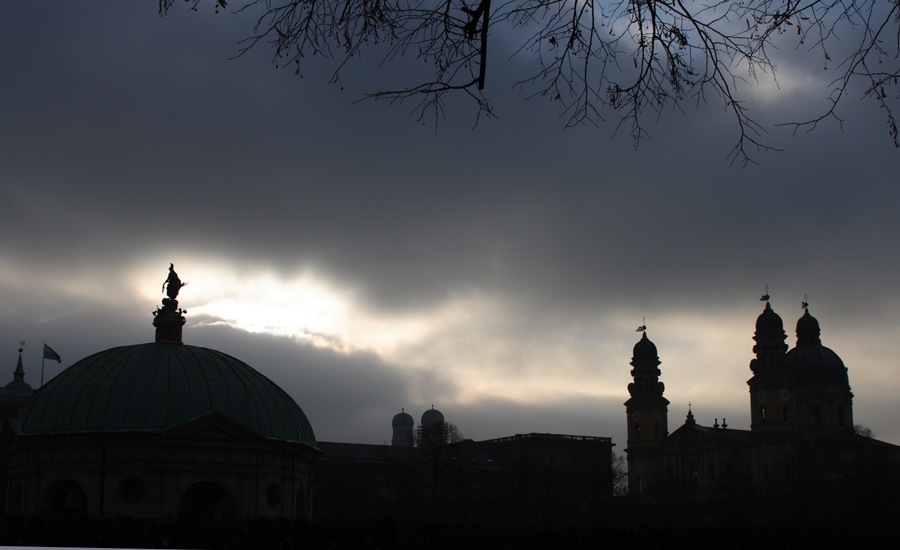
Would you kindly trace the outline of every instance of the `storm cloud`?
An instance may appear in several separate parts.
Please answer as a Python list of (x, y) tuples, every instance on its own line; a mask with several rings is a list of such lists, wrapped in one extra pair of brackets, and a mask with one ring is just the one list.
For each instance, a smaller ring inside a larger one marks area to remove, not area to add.
[[(846, 102), (843, 130), (833, 123), (797, 136), (775, 125), (765, 139), (784, 152), (760, 152), (756, 164), (741, 170), (728, 162), (736, 131), (721, 104), (663, 114), (638, 149), (610, 126), (564, 128), (555, 105), (512, 88), (518, 63), (497, 61), (489, 89), (500, 118), (475, 121), (465, 101), (451, 101), (446, 120), (419, 122), (404, 105), (358, 100), (382, 77), (404, 75), (403, 66), (382, 70), (375, 59), (359, 59), (340, 85), (328, 85), (329, 67), (315, 63), (301, 78), (271, 65), (271, 53), (263, 48), (231, 60), (253, 23), (252, 17), (177, 10), (161, 19), (152, 5), (94, 2), (83, 4), (5, 4), (0, 10), (0, 45), (3, 80), (0, 105), (0, 201), (2, 320), (10, 377), (19, 340), (26, 340), (26, 379), (37, 386), (42, 339), (55, 346), (67, 365), (97, 350), (152, 339), (151, 317), (169, 261), (189, 284), (178, 299), (189, 312), (184, 342), (219, 349), (246, 361), (284, 387), (308, 414), (319, 439), (376, 443), (390, 440), (390, 417), (404, 407), (415, 417), (434, 404), (468, 436), (482, 439), (532, 431), (612, 436), (624, 448), (624, 410), (633, 344), (643, 317), (660, 352), (672, 426), (678, 426), (690, 400), (701, 424), (725, 416), (733, 427), (747, 427), (747, 390), (754, 324), (766, 284), (793, 344), (793, 329), (805, 294), (822, 326), (822, 341), (845, 359), (856, 399), (855, 418), (888, 441), (900, 443), (896, 417), (898, 314), (898, 157), (875, 104)], [(808, 94), (820, 77), (796, 70), (781, 91), (747, 89), (757, 116), (768, 125), (809, 110)], [(263, 290), (282, 292), (282, 304)]]

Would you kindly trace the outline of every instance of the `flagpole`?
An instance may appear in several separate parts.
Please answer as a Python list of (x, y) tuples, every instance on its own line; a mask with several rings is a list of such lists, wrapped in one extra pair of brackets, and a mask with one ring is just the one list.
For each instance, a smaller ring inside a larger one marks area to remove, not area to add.
[(44, 363), (46, 358), (45, 355), (46, 343), (44, 340), (42, 350), (42, 359), (41, 378), (40, 387), (44, 386), (43, 385), (44, 377)]

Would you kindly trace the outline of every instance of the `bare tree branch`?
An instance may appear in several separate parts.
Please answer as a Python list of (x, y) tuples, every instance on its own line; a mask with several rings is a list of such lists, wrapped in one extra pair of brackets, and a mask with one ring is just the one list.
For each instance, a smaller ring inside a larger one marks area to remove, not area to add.
[[(740, 93), (745, 83), (752, 85), (762, 76), (775, 79), (777, 67), (769, 52), (791, 42), (817, 62), (819, 54), (838, 73), (824, 92), (830, 103), (826, 110), (810, 119), (785, 123), (796, 130), (812, 130), (827, 119), (843, 124), (838, 110), (842, 100), (862, 85), (861, 97), (873, 99), (885, 113), (890, 138), (900, 147), (894, 109), (898, 100), (897, 82), (900, 71), (900, 0), (499, 0), (494, 4), (489, 0), (253, 0), (236, 11), (258, 13), (253, 34), (241, 42), (237, 58), (265, 41), (274, 49), (273, 62), (278, 66), (291, 66), (300, 75), (309, 56), (319, 56), (337, 62), (331, 81), (339, 83), (342, 70), (368, 48), (382, 53), (381, 63), (412, 57), (429, 63), (432, 75), (423, 81), (371, 92), (365, 98), (401, 102), (412, 101), (420, 119), (430, 112), (437, 118), (444, 116), (447, 94), (467, 96), (476, 105), (476, 118), (494, 115), (484, 91), (488, 82), (490, 40), (519, 40), (520, 47), (506, 55), (534, 58), (534, 70), (516, 85), (533, 90), (528, 97), (543, 97), (560, 103), (568, 126), (605, 123), (605, 113), (617, 113), (616, 132), (626, 128), (636, 147), (647, 134), (647, 115), (657, 120), (667, 109), (683, 110), (686, 101), (698, 103), (714, 98), (723, 103), (734, 121), (737, 137), (731, 156), (733, 162), (752, 163), (751, 154), (773, 148), (765, 142), (765, 129), (754, 119)], [(163, 15), (174, 5), (174, 0), (159, 0)], [(225, 0), (211, 0), (217, 8), (226, 6)], [(841, 52), (837, 64), (831, 58), (832, 52)], [(193, 10), (201, 0), (189, 0)]]

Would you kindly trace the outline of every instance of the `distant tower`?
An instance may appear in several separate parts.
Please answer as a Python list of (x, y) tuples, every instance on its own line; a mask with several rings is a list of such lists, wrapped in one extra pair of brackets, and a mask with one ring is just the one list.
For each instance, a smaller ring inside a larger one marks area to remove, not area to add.
[(449, 435), (447, 432), (444, 415), (432, 405), (432, 408), (426, 411), (422, 415), (418, 432), (420, 443), (427, 441), (433, 444), (446, 441)]
[(23, 349), (20, 346), (17, 365), (14, 372), (14, 379), (4, 387), (0, 387), (0, 420), (15, 417), (24, 404), (34, 392), (32, 388), (24, 379), (25, 374), (22, 356)]
[(424, 428), (429, 428), (439, 424), (444, 424), (444, 418), (443, 414), (432, 405), (432, 408), (428, 410), (422, 415), (420, 425)]
[(755, 357), (749, 364), (753, 375), (748, 382), (751, 404), (751, 436), (754, 442), (753, 475), (754, 483), (786, 482), (794, 473), (790, 471), (790, 458), (787, 454), (792, 447), (796, 411), (794, 389), (794, 377), (786, 353), (788, 348), (782, 320), (767, 301), (764, 310), (757, 319), (753, 350)]
[(392, 446), (399, 447), (414, 447), (414, 422), (413, 417), (401, 409), (401, 412), (395, 415), (392, 420), (393, 437), (392, 438)]
[(792, 387), (792, 375), (789, 362), (786, 355), (788, 348), (782, 320), (767, 301), (764, 310), (757, 320), (755, 333), (753, 339), (756, 343), (752, 349), (756, 356), (749, 365), (754, 376), (747, 382), (750, 387), (751, 399), (751, 430), (758, 431), (777, 430), (786, 423), (783, 413), (782, 403), (789, 400)]
[(19, 348), (19, 353), (17, 366), (14, 372), (14, 377), (13, 381), (6, 385), (6, 389), (26, 390), (31, 392), (32, 388), (28, 383), (24, 381), (25, 372), (23, 368), (22, 353), (24, 349)]
[(632, 367), (631, 374), (634, 380), (628, 387), (631, 398), (625, 402), (627, 418), (627, 452), (629, 483), (629, 493), (636, 494), (652, 490), (662, 484), (663, 464), (662, 448), (668, 435), (667, 416), (668, 400), (663, 397), (665, 386), (659, 379), (661, 372), (658, 367), (661, 363), (657, 354), (657, 348), (647, 337), (644, 325), (642, 339), (633, 347)]

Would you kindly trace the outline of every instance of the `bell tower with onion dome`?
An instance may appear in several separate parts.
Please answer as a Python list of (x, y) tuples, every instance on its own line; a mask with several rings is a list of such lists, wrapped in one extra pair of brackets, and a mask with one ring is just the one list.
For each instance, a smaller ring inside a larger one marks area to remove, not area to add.
[(751, 436), (753, 443), (752, 477), (755, 483), (760, 485), (790, 483), (797, 473), (794, 468), (790, 451), (793, 447), (796, 434), (796, 408), (795, 379), (787, 353), (786, 335), (781, 317), (771, 308), (768, 291), (760, 298), (767, 303), (756, 321), (753, 351), (755, 356), (749, 364), (753, 375), (748, 382), (751, 405)]
[(787, 336), (784, 330), (782, 318), (771, 308), (768, 293), (763, 296), (766, 302), (765, 308), (756, 321), (756, 330), (752, 339), (757, 343), (753, 346), (754, 357), (749, 364), (753, 375), (748, 382), (751, 400), (751, 429), (754, 433), (779, 432), (787, 430), (794, 425), (794, 415), (792, 394), (794, 384), (790, 361), (787, 356), (788, 346), (785, 342)]
[(637, 494), (658, 489), (662, 482), (663, 466), (662, 448), (668, 435), (667, 410), (669, 402), (663, 395), (665, 386), (659, 379), (661, 372), (658, 367), (661, 363), (657, 354), (657, 348), (647, 337), (646, 326), (642, 325), (638, 330), (644, 334), (634, 347), (631, 363), (633, 367), (631, 374), (634, 380), (628, 387), (631, 398), (625, 402), (627, 418), (627, 445), (626, 450), (628, 465), (629, 493)]

